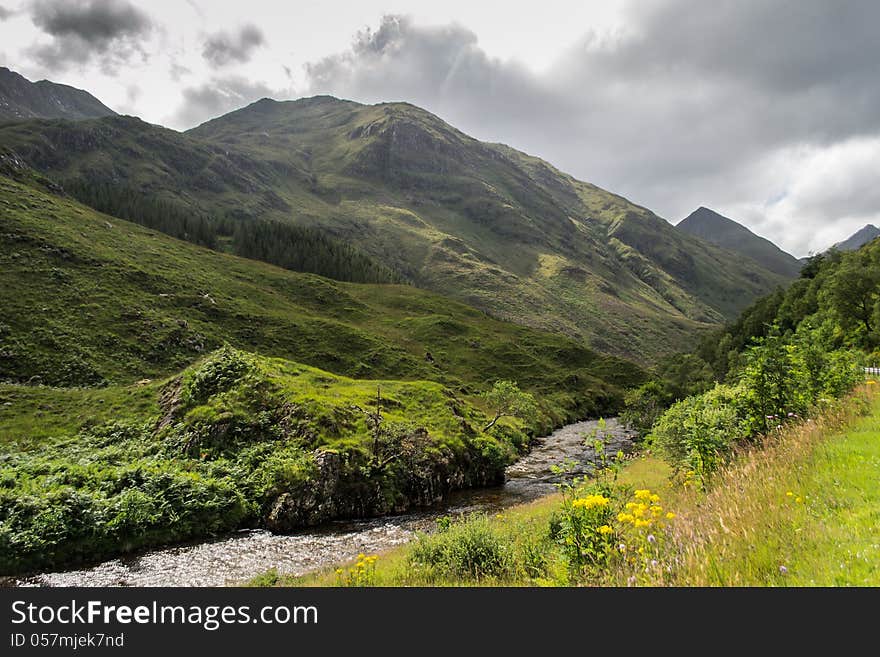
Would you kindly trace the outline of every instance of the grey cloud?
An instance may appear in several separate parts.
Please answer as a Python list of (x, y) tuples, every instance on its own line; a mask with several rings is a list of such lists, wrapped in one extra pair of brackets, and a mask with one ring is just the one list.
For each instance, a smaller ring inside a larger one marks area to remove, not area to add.
[(711, 3), (696, 3), (691, 0), (673, 0), (659, 4), (637, 5), (642, 17), (641, 38), (637, 38), (625, 51), (611, 58), (617, 71), (628, 68), (630, 73), (650, 74), (657, 70), (674, 68), (713, 73), (760, 84), (775, 92), (807, 89), (817, 84), (838, 84), (874, 71), (876, 62), (864, 54), (877, 50), (876, 26), (880, 16), (880, 7), (872, 0), (843, 0), (833, 3), (822, 0), (716, 0)]
[(0, 5), (0, 21), (6, 20), (15, 13), (11, 10), (6, 8)]
[(71, 64), (83, 65), (95, 57), (100, 55), (102, 69), (108, 73), (114, 73), (119, 65), (137, 53), (146, 56), (141, 44), (142, 40), (149, 36), (154, 26), (149, 16), (126, 0), (37, 0), (31, 4), (31, 16), (34, 24), (53, 37), (52, 43), (33, 47), (30, 52), (42, 65), (55, 70), (63, 70)]
[(236, 62), (243, 63), (249, 61), (254, 51), (265, 43), (265, 38), (261, 30), (254, 25), (243, 25), (234, 35), (224, 31), (218, 32), (209, 36), (205, 42), (202, 54), (205, 59), (215, 67), (220, 67)]
[(282, 97), (287, 95), (285, 91), (275, 90), (263, 83), (249, 80), (239, 77), (214, 78), (208, 83), (195, 87), (189, 87), (183, 91), (183, 105), (168, 119), (168, 124), (179, 129), (187, 129), (265, 97)]
[[(880, 2), (849, 0), (830, 4), (821, 0), (722, 0), (710, 3), (693, 0), (669, 0), (653, 3), (631, 2), (625, 33), (612, 39), (595, 38), (585, 25), (585, 39), (558, 59), (547, 73), (535, 74), (513, 62), (494, 59), (479, 47), (477, 36), (462, 26), (424, 27), (405, 17), (386, 16), (376, 29), (359, 32), (350, 49), (306, 66), (311, 93), (329, 93), (367, 102), (406, 100), (430, 110), (477, 138), (502, 141), (545, 158), (570, 173), (622, 194), (676, 221), (699, 205), (735, 208), (769, 205), (772, 198), (786, 194), (796, 181), (789, 180), (778, 156), (798, 147), (829, 148), (843, 141), (880, 135), (880, 87), (874, 69), (880, 58), (880, 40), (873, 34), (880, 21)], [(802, 249), (815, 226), (805, 221), (788, 230), (778, 217), (767, 224), (769, 237)], [(815, 212), (803, 206), (788, 206), (791, 213), (815, 218), (835, 206), (816, 202)], [(863, 210), (840, 194), (838, 216)], [(802, 191), (796, 196), (808, 204), (813, 196)]]
[(553, 92), (521, 66), (491, 58), (478, 45), (476, 35), (462, 26), (424, 27), (413, 25), (409, 17), (385, 16), (377, 30), (364, 30), (357, 35), (351, 50), (305, 65), (312, 93), (335, 93), (372, 102), (406, 100), (424, 105), (453, 121), (485, 123), (486, 111), (496, 113), (499, 121), (517, 121), (531, 114), (529, 106), (544, 105), (543, 95)]
[(150, 30), (152, 25), (150, 19), (140, 10), (125, 0), (38, 0), (32, 4), (34, 23), (48, 33), (56, 37), (75, 36), (100, 48), (106, 48), (109, 43), (117, 38), (140, 35)]
[(173, 61), (170, 66), (169, 70), (169, 74), (172, 80), (176, 82), (180, 81), (183, 76), (189, 75), (193, 72), (190, 69), (180, 64), (175, 61)]

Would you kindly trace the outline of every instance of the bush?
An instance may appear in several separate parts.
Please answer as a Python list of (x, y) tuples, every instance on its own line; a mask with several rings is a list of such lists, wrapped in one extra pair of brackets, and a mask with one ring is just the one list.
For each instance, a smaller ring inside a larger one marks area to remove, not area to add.
[(711, 475), (726, 459), (734, 443), (748, 433), (747, 418), (743, 408), (745, 388), (719, 384), (715, 388), (701, 395), (689, 397), (675, 404), (663, 414), (653, 428), (650, 438), (676, 470), (687, 470), (704, 479)]
[(822, 373), (820, 390), (823, 396), (832, 397), (840, 397), (854, 388), (858, 383), (862, 381), (864, 376), (861, 363), (863, 358), (858, 352), (851, 350), (838, 350), (828, 354), (825, 368)]
[(510, 574), (513, 564), (509, 546), (498, 534), (485, 515), (476, 515), (460, 521), (442, 524), (440, 530), (435, 534), (422, 534), (418, 536), (409, 557), (411, 566), (420, 570), (425, 569), (442, 577), (466, 580), (480, 580), (486, 578), (501, 578)]
[(812, 391), (819, 386), (811, 380), (811, 369), (817, 377), (822, 368), (812, 363), (821, 358), (821, 354), (810, 354), (811, 366), (807, 365), (807, 352), (796, 344), (787, 343), (781, 336), (768, 336), (745, 351), (745, 365), (739, 377), (744, 387), (748, 411), (749, 435), (765, 433), (778, 424), (781, 418), (805, 415), (815, 401)]
[(668, 403), (664, 389), (660, 382), (652, 380), (635, 389), (628, 391), (625, 396), (625, 408), (621, 415), (621, 420), (627, 425), (643, 436), (647, 435), (654, 424), (662, 414)]
[(187, 373), (183, 388), (183, 401), (189, 404), (197, 404), (203, 402), (213, 395), (228, 389), (252, 369), (252, 365), (248, 362), (242, 353), (226, 345), (214, 352), (199, 366), (193, 371)]
[(818, 332), (806, 324), (788, 339), (775, 335), (759, 340), (744, 352), (745, 365), (740, 373), (738, 386), (718, 385), (712, 391), (687, 398), (671, 407), (655, 424), (649, 436), (676, 470), (688, 470), (703, 481), (722, 464), (737, 441), (768, 433), (788, 421), (806, 417), (823, 399), (842, 396), (852, 389), (862, 377), (859, 355), (851, 350), (825, 350)]
[(616, 511), (612, 498), (600, 492), (586, 492), (581, 496), (566, 494), (559, 514), (551, 524), (551, 535), (561, 546), (571, 569), (578, 572), (586, 568), (596, 568), (604, 565), (611, 554), (614, 532), (611, 526)]

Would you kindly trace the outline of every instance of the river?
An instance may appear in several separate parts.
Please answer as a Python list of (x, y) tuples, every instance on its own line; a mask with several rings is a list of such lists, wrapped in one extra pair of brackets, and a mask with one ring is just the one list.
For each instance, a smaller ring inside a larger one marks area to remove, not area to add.
[[(481, 511), (494, 512), (553, 493), (560, 478), (552, 469), (566, 461), (573, 465), (572, 474), (587, 474), (595, 457), (593, 450), (584, 444), (584, 439), (598, 430), (598, 421), (584, 421), (567, 425), (539, 440), (530, 452), (507, 469), (505, 485), (497, 487), (457, 491), (440, 506), (402, 515), (351, 521), (339, 521), (287, 535), (274, 534), (261, 530), (245, 530), (214, 540), (157, 549), (108, 561), (83, 569), (44, 573), (0, 581), (0, 585), (25, 586), (220, 586), (241, 583), (272, 568), (284, 574), (302, 574), (352, 559), (360, 552), (373, 553), (408, 542), (416, 532), (433, 530), (437, 517)], [(631, 449), (633, 434), (611, 417), (602, 432), (607, 444), (606, 451), (611, 454)]]

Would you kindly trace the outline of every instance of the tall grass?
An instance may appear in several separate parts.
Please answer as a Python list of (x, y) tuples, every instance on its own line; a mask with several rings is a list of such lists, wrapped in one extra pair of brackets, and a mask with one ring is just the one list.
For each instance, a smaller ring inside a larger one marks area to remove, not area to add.
[[(880, 398), (864, 386), (846, 399), (830, 407), (816, 419), (769, 434), (760, 443), (739, 452), (731, 465), (720, 472), (707, 493), (679, 489), (670, 501), (677, 506), (678, 519), (669, 526), (667, 570), (647, 579), (648, 584), (691, 586), (759, 586), (877, 584), (880, 579), (880, 547), (876, 528), (880, 513), (880, 493), (876, 485), (880, 469)], [(608, 583), (620, 583), (619, 573), (609, 573)], [(851, 566), (856, 561), (859, 567), (855, 572)]]

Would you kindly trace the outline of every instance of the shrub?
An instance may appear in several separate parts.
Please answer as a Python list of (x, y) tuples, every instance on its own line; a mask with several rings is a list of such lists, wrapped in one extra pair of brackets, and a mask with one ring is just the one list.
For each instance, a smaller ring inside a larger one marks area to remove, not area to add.
[(606, 563), (611, 553), (614, 531), (611, 525), (615, 512), (612, 498), (598, 492), (586, 492), (581, 495), (565, 495), (560, 513), (552, 524), (551, 530), (555, 539), (561, 546), (571, 569), (581, 572), (584, 568), (599, 567)]
[[(811, 391), (815, 386), (811, 380), (810, 370), (818, 371), (813, 363), (808, 368), (805, 351), (795, 344), (787, 343), (781, 336), (768, 336), (745, 351), (745, 365), (740, 375), (744, 388), (748, 411), (749, 435), (765, 433), (778, 424), (778, 420), (792, 415), (805, 415), (814, 401)], [(815, 362), (818, 354), (811, 354), (810, 361)]]
[(476, 515), (457, 522), (444, 523), (436, 534), (420, 534), (414, 544), (409, 556), (411, 567), (421, 570), (425, 569), (442, 577), (469, 580), (480, 580), (486, 578), (502, 578), (510, 573), (513, 565), (509, 547), (493, 527), (485, 515)]
[(243, 354), (227, 345), (211, 354), (198, 368), (191, 372), (187, 373), (183, 388), (183, 400), (191, 405), (204, 402), (211, 396), (228, 389), (245, 375), (252, 367)]
[(862, 356), (858, 352), (851, 350), (837, 350), (827, 355), (826, 366), (823, 371), (821, 379), (821, 395), (831, 397), (841, 397), (855, 387), (864, 377), (861, 367)]
[(711, 475), (727, 457), (735, 441), (747, 434), (748, 426), (742, 405), (745, 392), (743, 387), (718, 384), (715, 388), (701, 395), (689, 397), (675, 404), (662, 415), (652, 430), (651, 439), (676, 471), (685, 470), (692, 471), (703, 480)]
[(625, 393), (625, 409), (621, 414), (622, 421), (643, 436), (649, 433), (651, 428), (662, 414), (664, 409), (668, 404), (663, 386), (660, 382), (653, 380)]

